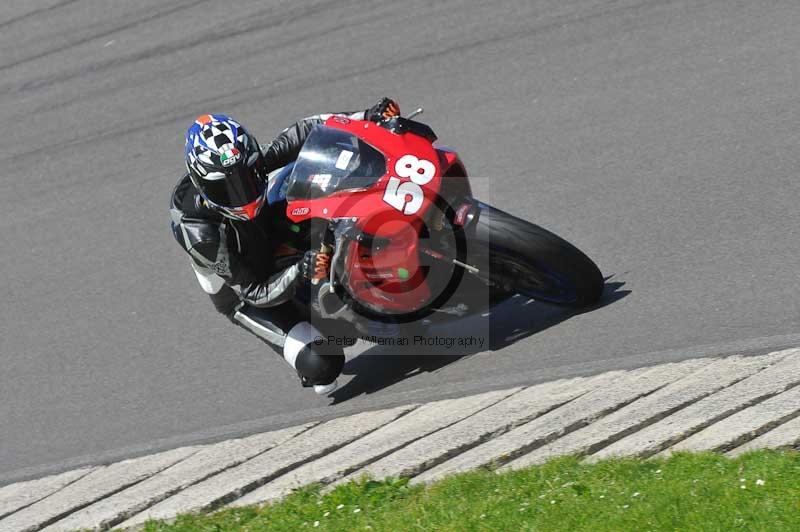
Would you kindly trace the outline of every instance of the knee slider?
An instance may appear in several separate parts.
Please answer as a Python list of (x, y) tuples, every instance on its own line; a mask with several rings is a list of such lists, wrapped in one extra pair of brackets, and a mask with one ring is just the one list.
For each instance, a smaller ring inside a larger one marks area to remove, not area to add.
[(214, 294), (209, 294), (211, 300), (216, 310), (233, 321), (233, 317), (237, 308), (241, 302), (237, 294), (228, 286), (225, 286)]

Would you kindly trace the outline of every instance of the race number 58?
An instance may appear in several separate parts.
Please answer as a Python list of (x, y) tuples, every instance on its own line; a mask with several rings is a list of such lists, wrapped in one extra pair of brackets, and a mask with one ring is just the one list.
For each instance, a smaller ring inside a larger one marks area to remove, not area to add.
[(420, 159), (413, 155), (407, 154), (398, 159), (394, 168), (394, 172), (397, 176), (410, 179), (410, 181), (403, 182), (397, 177), (391, 177), (387, 184), (383, 198), (385, 202), (406, 215), (411, 215), (417, 212), (423, 204), (424, 194), (421, 186), (430, 182), (435, 174), (435, 167), (433, 163), (424, 159)]

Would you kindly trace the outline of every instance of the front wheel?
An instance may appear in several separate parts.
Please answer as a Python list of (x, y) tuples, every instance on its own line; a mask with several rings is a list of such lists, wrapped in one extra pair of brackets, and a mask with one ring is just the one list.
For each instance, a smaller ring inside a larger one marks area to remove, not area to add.
[(600, 299), (603, 290), (604, 280), (598, 267), (581, 251), (560, 237), (540, 227), (485, 204), (480, 204), (480, 212), (473, 235), (467, 241), (468, 264), (476, 265), (480, 270), (480, 275), (503, 289), (521, 294), (541, 301), (578, 308), (592, 305)]

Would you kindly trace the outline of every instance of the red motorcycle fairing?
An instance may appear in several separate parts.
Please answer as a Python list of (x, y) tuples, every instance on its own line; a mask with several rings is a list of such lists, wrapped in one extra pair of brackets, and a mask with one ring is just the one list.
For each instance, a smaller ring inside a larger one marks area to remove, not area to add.
[(396, 233), (389, 244), (376, 253), (375, 249), (357, 242), (351, 243), (345, 262), (347, 274), (346, 281), (348, 290), (353, 297), (368, 308), (381, 311), (402, 314), (419, 310), (431, 301), (431, 289), (426, 281), (427, 273), (420, 264), (418, 246), (418, 229), (409, 224), (405, 228)]
[(421, 309), (432, 301), (431, 289), (426, 281), (426, 269), (420, 266), (419, 236), (426, 215), (437, 200), (442, 186), (443, 171), (456, 164), (463, 169), (456, 153), (449, 150), (437, 150), (429, 139), (411, 132), (398, 134), (372, 122), (332, 117), (325, 122), (326, 127), (345, 131), (359, 138), (382, 153), (386, 160), (386, 172), (370, 186), (358, 189), (341, 190), (316, 199), (293, 199), (288, 202), (286, 211), (288, 218), (295, 222), (316, 218), (329, 220), (346, 218), (355, 219), (357, 228), (365, 234), (380, 238), (384, 244), (380, 247), (351, 240), (345, 250), (345, 273), (343, 280), (347, 290), (354, 299), (369, 309), (383, 313), (405, 314)]
[[(340, 117), (332, 117), (325, 122), (325, 126), (345, 131), (363, 140), (380, 151), (385, 156), (387, 172), (367, 189), (339, 191), (325, 197), (311, 200), (296, 199), (291, 201), (287, 209), (287, 215), (293, 222), (299, 222), (312, 218), (328, 219), (348, 217), (367, 218), (367, 222), (375, 218), (381, 225), (364, 228), (368, 233), (384, 237), (390, 237), (410, 222), (423, 217), (430, 206), (436, 199), (441, 186), (441, 171), (439, 155), (429, 140), (411, 133), (396, 134), (372, 122), (355, 120), (336, 120)], [(406, 200), (417, 197), (404, 191), (413, 190), (411, 186), (403, 184), (412, 182), (411, 178), (402, 176), (403, 168), (407, 173), (415, 169), (404, 164), (400, 176), (395, 168), (400, 159), (410, 155), (420, 161), (427, 161), (434, 166), (434, 174), (431, 180), (420, 186), (424, 195), (418, 207)], [(403, 208), (399, 210), (397, 198), (403, 199)], [(393, 177), (400, 183), (395, 191)], [(387, 187), (390, 183), (392, 187), (387, 194)]]

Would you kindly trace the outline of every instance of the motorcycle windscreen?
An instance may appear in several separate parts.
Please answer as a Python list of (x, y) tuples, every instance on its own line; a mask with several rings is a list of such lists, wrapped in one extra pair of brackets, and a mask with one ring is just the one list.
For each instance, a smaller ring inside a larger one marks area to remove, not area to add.
[(360, 139), (344, 131), (317, 125), (309, 135), (298, 157), (288, 183), (286, 194), (288, 200), (301, 199), (315, 199), (327, 196), (338, 191), (367, 188), (372, 185), (386, 173), (386, 160), (382, 153)]

